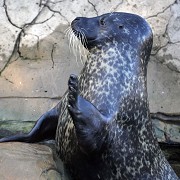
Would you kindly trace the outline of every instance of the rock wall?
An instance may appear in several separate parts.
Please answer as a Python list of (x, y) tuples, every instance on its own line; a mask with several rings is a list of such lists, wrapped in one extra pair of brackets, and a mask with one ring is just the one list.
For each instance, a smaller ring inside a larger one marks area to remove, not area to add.
[(136, 13), (147, 19), (151, 25), (154, 33), (154, 44), (150, 62), (148, 68), (148, 89), (151, 113), (159, 111), (171, 113), (176, 112), (180, 112), (180, 0), (158, 0), (154, 1), (146, 0), (143, 1), (139, 0), (104, 0), (100, 1), (92, 0), (30, 0), (20, 0), (16, 1), (8, 0), (0, 0), (0, 66), (0, 122), (19, 120), (17, 121), (34, 121), (43, 113), (56, 104), (67, 88), (67, 82), (68, 78), (71, 73), (79, 73), (82, 67), (81, 61), (76, 62), (77, 57), (70, 51), (67, 38), (64, 31), (69, 27), (70, 23), (75, 17), (80, 16), (91, 17), (114, 11), (122, 11)]

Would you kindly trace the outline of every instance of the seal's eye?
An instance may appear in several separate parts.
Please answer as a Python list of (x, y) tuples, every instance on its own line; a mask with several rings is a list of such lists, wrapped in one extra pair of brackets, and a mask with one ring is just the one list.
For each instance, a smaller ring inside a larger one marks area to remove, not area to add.
[(104, 18), (101, 18), (99, 22), (101, 26), (105, 26), (106, 24)]
[(118, 28), (121, 29), (123, 28), (123, 24), (119, 24)]

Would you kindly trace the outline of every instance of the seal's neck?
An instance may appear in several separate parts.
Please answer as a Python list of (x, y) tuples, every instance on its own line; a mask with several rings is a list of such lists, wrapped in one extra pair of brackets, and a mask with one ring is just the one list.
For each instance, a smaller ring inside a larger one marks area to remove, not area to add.
[[(106, 71), (106, 77), (110, 79), (114, 77), (118, 80), (119, 84), (127, 94), (128, 91), (133, 93), (132, 94), (138, 94), (142, 92), (146, 91), (147, 68), (147, 64), (143, 52), (140, 48), (136, 47), (136, 48), (133, 47), (128, 44), (117, 44), (115, 41), (114, 44), (110, 44), (106, 46), (104, 46), (100, 48), (95, 48), (91, 50), (88, 59), (88, 64), (92, 64), (95, 63), (95, 67), (91, 66), (92, 69), (97, 67), (101, 72), (102, 70)], [(135, 91), (137, 88), (140, 89), (139, 92)], [(107, 76), (108, 75), (112, 75), (111, 77)]]
[[(142, 56), (143, 55), (141, 49), (135, 48), (127, 44), (120, 44), (114, 43), (101, 48), (92, 49), (88, 58), (88, 64), (92, 65), (89, 69), (93, 72), (93, 68), (97, 72), (102, 75), (101, 78), (102, 84), (106, 84), (108, 87), (108, 92), (106, 92), (106, 98), (112, 103), (108, 105), (115, 106), (113, 110), (120, 113), (121, 118), (130, 117), (128, 118), (134, 119), (129, 116), (134, 116), (135, 113), (137, 117), (141, 115), (145, 118), (142, 119), (148, 119), (149, 111), (148, 103), (147, 99), (146, 72), (147, 70), (146, 63)], [(126, 113), (124, 116), (124, 111)], [(134, 112), (134, 114), (131, 113)]]

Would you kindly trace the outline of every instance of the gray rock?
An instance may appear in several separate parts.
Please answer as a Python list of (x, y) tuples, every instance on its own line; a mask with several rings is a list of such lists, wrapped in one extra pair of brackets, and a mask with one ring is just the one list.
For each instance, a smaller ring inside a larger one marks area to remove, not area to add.
[(170, 41), (173, 43), (180, 42), (180, 3), (178, 0), (177, 3), (174, 4), (171, 9), (172, 13), (172, 15), (169, 22), (168, 27), (168, 34), (170, 38)]
[(173, 113), (177, 113), (180, 111), (179, 107), (180, 107), (180, 80), (180, 74), (177, 72), (170, 69), (165, 65), (163, 65), (155, 60), (149, 63), (148, 68), (148, 94), (150, 105), (150, 111), (153, 112), (162, 112)]
[(19, 143), (3, 143), (1, 144), (0, 145), (0, 160), (1, 164), (0, 169), (0, 175), (1, 179), (26, 180), (39, 180), (37, 179), (44, 180), (50, 179), (53, 180), (61, 180), (61, 176), (56, 167), (56, 164), (53, 159), (53, 154), (51, 148), (44, 145), (33, 144)]

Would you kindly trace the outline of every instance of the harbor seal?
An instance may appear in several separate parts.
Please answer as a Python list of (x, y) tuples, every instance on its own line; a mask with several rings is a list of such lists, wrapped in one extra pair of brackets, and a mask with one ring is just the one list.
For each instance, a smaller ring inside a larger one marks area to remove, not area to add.
[(68, 90), (58, 105), (40, 118), (40, 119), (30, 133), (26, 135), (19, 135), (2, 139), (1, 142), (10, 141), (36, 142), (45, 139), (50, 139), (55, 137), (57, 153), (62, 160), (69, 171), (72, 179), (79, 180), (112, 180), (116, 179), (121, 180), (150, 180), (154, 179), (163, 180), (177, 180), (178, 178), (164, 156), (160, 149), (152, 127), (152, 123), (150, 119), (149, 107), (147, 97), (147, 66), (152, 46), (153, 37), (151, 29), (147, 22), (140, 16), (134, 14), (115, 12), (92, 18), (77, 17), (72, 23), (71, 26), (74, 33), (89, 51), (87, 60), (79, 76), (71, 75), (68, 82)]

